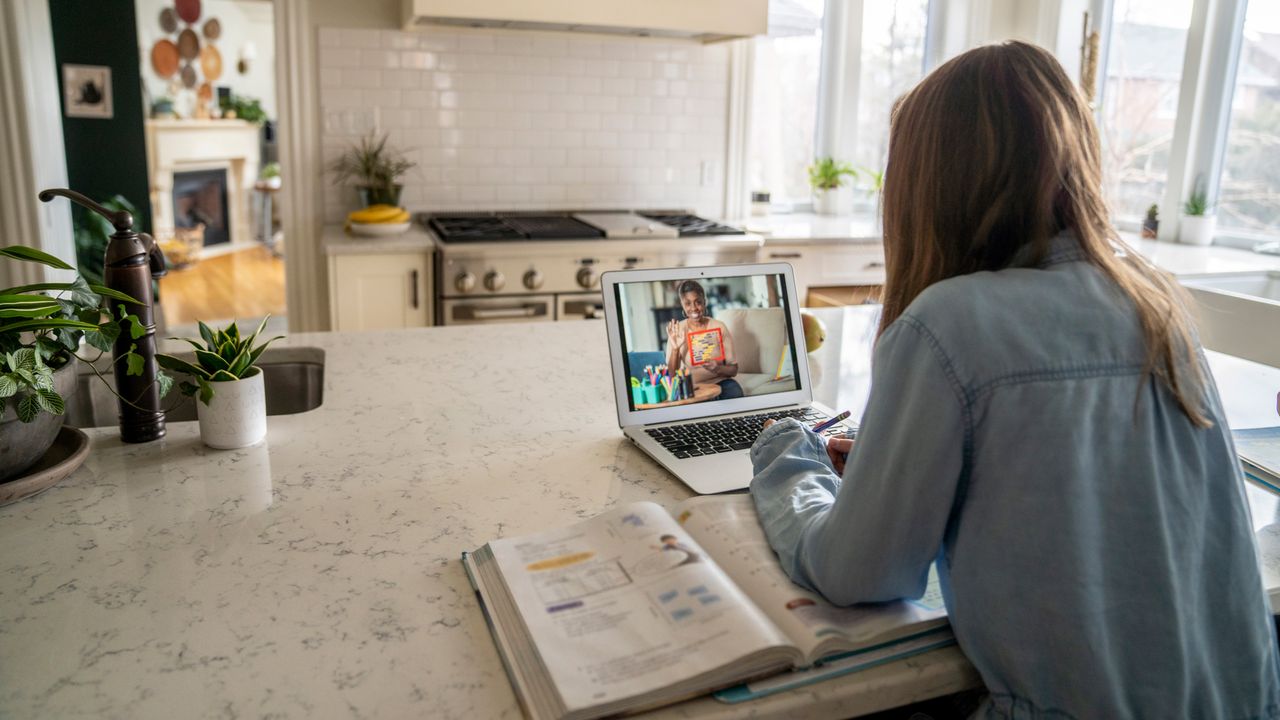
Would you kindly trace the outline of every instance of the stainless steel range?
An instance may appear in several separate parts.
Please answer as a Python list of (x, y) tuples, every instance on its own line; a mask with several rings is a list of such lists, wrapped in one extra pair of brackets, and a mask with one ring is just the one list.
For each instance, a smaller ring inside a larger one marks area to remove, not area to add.
[(682, 211), (542, 212), (454, 213), (429, 214), (420, 218), (436, 239), (437, 324), (451, 325), (495, 322), (577, 320), (599, 318), (603, 307), (598, 278), (605, 271), (629, 268), (653, 268), (754, 262), (761, 237)]

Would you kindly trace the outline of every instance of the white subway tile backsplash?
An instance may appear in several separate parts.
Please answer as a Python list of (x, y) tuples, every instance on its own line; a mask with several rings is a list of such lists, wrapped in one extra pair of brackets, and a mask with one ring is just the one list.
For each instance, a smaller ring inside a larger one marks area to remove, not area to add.
[[(418, 32), (320, 28), (318, 48), (323, 159), (328, 163), (362, 135), (372, 131), (388, 132), (392, 143), (419, 165), (405, 179), (404, 204), (416, 210), (581, 207), (585, 208), (671, 206), (717, 213), (723, 193), (723, 180), (702, 186), (701, 165), (725, 166), (729, 57), (727, 48), (674, 40), (492, 29), (434, 27)], [(355, 196), (346, 188), (326, 187), (326, 212), (339, 220)]]
[(597, 94), (601, 92), (601, 79), (594, 77), (573, 77), (569, 79), (569, 90), (574, 93), (581, 94)]

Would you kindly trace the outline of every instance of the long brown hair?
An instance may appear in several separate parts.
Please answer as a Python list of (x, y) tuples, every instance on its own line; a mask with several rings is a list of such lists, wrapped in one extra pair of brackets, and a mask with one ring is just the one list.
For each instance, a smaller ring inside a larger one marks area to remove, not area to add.
[(964, 274), (1008, 268), (1028, 245), (1035, 261), (1046, 256), (1051, 238), (1063, 229), (1074, 232), (1086, 259), (1107, 275), (1133, 303), (1142, 327), (1146, 349), (1146, 369), (1170, 389), (1187, 418), (1200, 427), (1211, 425), (1199, 401), (1204, 380), (1198, 363), (1184, 293), (1175, 281), (1123, 243), (1112, 228), (1102, 195), (1099, 136), (1089, 108), (1052, 54), (1027, 43), (1011, 42), (972, 49), (939, 67), (896, 103), (892, 118), (889, 154), (883, 189), (883, 219), (887, 276), (880, 332), (889, 326), (924, 289), (939, 281)]

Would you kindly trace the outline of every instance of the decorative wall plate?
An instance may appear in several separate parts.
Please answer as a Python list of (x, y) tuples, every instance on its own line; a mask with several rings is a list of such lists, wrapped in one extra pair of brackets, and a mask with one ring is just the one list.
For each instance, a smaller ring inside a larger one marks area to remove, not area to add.
[(182, 31), (179, 35), (177, 45), (182, 59), (190, 61), (195, 59), (198, 55), (200, 51), (200, 42), (199, 38), (195, 32), (189, 28)]
[(220, 37), (221, 31), (220, 21), (216, 18), (211, 18), (204, 23), (202, 30), (202, 34), (209, 40), (216, 40)]
[(195, 87), (198, 79), (197, 74), (193, 66), (188, 64), (181, 69), (181, 79), (183, 86), (189, 89)]
[(175, 6), (178, 16), (184, 21), (190, 24), (194, 24), (199, 19), (201, 12), (201, 4), (200, 0), (175, 0)]
[(173, 8), (164, 8), (161, 12), (159, 18), (159, 22), (162, 29), (167, 33), (172, 33), (176, 31), (178, 26), (177, 17)]
[(222, 75), (222, 59), (220, 53), (214, 45), (207, 45), (201, 50), (200, 57), (200, 67), (206, 81), (215, 81)]
[(180, 55), (178, 47), (171, 41), (167, 39), (161, 39), (154, 44), (151, 51), (151, 61), (153, 69), (159, 77), (167, 79), (171, 77), (178, 71), (180, 64)]

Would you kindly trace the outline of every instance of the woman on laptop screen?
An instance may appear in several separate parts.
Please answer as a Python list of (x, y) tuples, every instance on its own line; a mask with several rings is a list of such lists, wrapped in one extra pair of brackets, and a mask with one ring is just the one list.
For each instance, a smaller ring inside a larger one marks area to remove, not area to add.
[(694, 280), (685, 280), (678, 284), (677, 291), (685, 320), (669, 320), (666, 328), (667, 338), (666, 358), (668, 367), (673, 371), (690, 371), (694, 385), (719, 384), (720, 392), (717, 399), (731, 399), (744, 397), (740, 384), (732, 379), (738, 371), (732, 338), (726, 324), (707, 315), (707, 295), (701, 284)]
[(1280, 712), (1276, 642), (1260, 578), (1240, 469), (1217, 393), (1177, 284), (1117, 237), (1103, 199), (1099, 140), (1091, 110), (1052, 55), (1032, 45), (1013, 42), (970, 50), (938, 68), (899, 101), (893, 112), (883, 199), (887, 279), (870, 395), (857, 442), (831, 445), (792, 419), (765, 427), (751, 451), (755, 474), (750, 487), (766, 534), (791, 578), (842, 605), (920, 597), (935, 561), (955, 635), (987, 686), (976, 717), (1118, 717), (1273, 718)]

